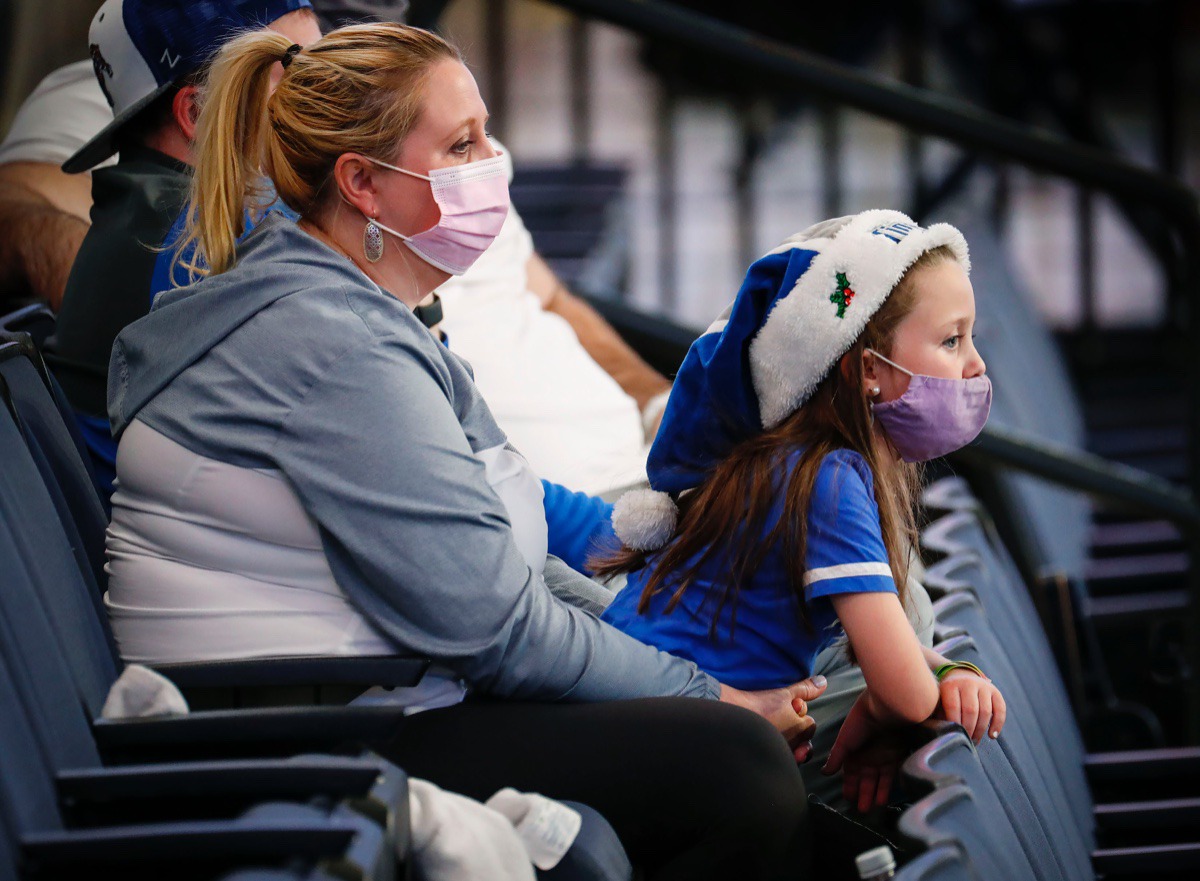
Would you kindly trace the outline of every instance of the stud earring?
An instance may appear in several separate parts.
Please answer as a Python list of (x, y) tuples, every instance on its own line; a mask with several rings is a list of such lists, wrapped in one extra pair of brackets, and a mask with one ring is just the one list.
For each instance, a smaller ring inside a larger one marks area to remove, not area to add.
[(880, 388), (876, 386), (869, 389), (869, 393), (872, 398), (880, 394)]
[(364, 230), (363, 241), (363, 251), (366, 260), (373, 264), (378, 262), (383, 256), (383, 233), (372, 217), (367, 222)]

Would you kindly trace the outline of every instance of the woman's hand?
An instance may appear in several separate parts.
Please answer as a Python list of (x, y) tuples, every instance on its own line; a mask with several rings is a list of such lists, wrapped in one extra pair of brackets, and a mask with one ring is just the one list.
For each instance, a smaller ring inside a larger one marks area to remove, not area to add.
[(720, 700), (749, 709), (771, 722), (784, 735), (798, 762), (806, 761), (812, 752), (811, 739), (816, 729), (816, 723), (808, 714), (807, 702), (821, 695), (828, 685), (824, 676), (816, 676), (786, 687), (759, 691), (744, 691), (722, 684)]
[(948, 721), (961, 725), (976, 744), (980, 743), (986, 732), (993, 738), (998, 737), (1006, 718), (1006, 705), (1000, 691), (989, 681), (968, 670), (958, 669), (950, 672), (939, 684), (939, 705), (936, 715)]

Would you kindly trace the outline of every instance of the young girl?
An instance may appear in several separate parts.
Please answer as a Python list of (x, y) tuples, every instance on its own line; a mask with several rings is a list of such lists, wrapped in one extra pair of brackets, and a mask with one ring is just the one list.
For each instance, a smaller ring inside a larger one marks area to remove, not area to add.
[[(647, 465), (652, 489), (627, 494), (616, 506), (612, 522), (624, 548), (598, 565), (599, 575), (629, 573), (628, 582), (602, 617), (641, 640), (695, 661), (702, 669), (739, 688), (760, 690), (810, 676), (814, 657), (844, 632), (867, 687), (848, 715), (824, 769), (831, 774), (885, 728), (924, 721), (938, 708), (975, 738), (998, 736), (1005, 714), (1003, 698), (976, 667), (954, 663), (921, 646), (903, 611), (909, 558), (915, 543), (914, 506), (918, 482), (916, 463), (947, 454), (974, 439), (987, 419), (992, 389), (971, 334), (975, 313), (966, 242), (957, 230), (943, 223), (924, 229), (899, 212), (878, 210), (824, 222), (793, 237), (752, 266), (734, 303), (691, 348), (679, 373)], [(890, 782), (861, 759), (847, 769), (846, 795), (862, 809), (885, 799)]]

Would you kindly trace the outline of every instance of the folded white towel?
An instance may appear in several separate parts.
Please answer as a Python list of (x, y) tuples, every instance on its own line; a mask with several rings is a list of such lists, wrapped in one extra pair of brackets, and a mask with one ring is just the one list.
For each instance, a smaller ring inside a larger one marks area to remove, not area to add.
[(117, 719), (140, 718), (169, 715), (187, 715), (189, 710), (186, 700), (177, 687), (168, 679), (150, 668), (136, 664), (130, 664), (113, 684), (102, 708), (101, 716), (105, 719)]

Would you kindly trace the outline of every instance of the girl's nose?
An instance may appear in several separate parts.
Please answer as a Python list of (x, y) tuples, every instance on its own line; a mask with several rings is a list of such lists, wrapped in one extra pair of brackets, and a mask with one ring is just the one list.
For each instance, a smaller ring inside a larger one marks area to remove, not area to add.
[(971, 348), (971, 356), (964, 369), (964, 378), (974, 378), (986, 374), (986, 363), (972, 343)]

